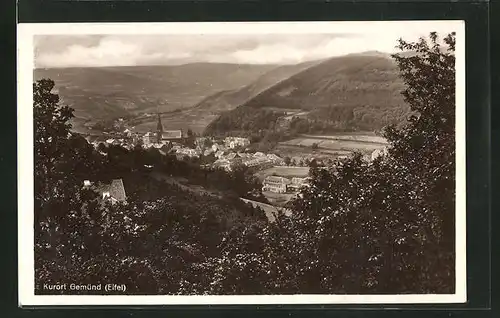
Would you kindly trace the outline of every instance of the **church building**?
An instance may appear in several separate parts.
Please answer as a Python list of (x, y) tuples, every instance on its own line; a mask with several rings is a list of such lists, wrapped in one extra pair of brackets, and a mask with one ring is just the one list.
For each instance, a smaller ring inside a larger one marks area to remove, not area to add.
[(181, 130), (164, 130), (163, 127), (161, 120), (161, 116), (158, 112), (158, 116), (157, 127), (155, 137), (155, 142), (159, 144), (160, 143), (168, 141), (179, 141), (183, 138)]

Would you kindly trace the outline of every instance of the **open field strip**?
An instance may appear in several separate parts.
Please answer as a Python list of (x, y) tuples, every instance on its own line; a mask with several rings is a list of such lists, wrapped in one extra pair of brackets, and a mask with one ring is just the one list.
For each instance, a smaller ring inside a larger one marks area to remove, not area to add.
[(269, 176), (273, 175), (285, 177), (307, 177), (309, 173), (309, 167), (282, 166), (276, 166), (260, 171), (254, 174), (261, 180), (262, 180)]
[(379, 136), (367, 135), (348, 134), (330, 135), (316, 135), (302, 134), (301, 137), (315, 139), (325, 139), (338, 140), (353, 141), (373, 143), (387, 144), (387, 140), (383, 137)]

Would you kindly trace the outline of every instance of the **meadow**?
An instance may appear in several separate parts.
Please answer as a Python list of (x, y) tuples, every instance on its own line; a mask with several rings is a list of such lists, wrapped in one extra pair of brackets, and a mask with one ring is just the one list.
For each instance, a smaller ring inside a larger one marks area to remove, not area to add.
[(309, 167), (304, 167), (282, 166), (274, 166), (274, 167), (259, 171), (255, 174), (259, 180), (264, 180), (267, 176), (271, 176), (273, 175), (291, 178), (292, 177), (307, 177), (309, 173)]
[[(356, 151), (367, 152), (382, 148), (386, 145), (385, 139), (377, 136), (357, 135), (337, 135), (325, 136), (306, 135), (279, 143), (282, 146), (295, 147), (306, 148), (304, 149), (310, 148), (310, 152), (316, 150), (320, 152), (324, 151), (332, 151), (351, 152)], [(313, 149), (313, 145), (317, 145), (317, 149)]]

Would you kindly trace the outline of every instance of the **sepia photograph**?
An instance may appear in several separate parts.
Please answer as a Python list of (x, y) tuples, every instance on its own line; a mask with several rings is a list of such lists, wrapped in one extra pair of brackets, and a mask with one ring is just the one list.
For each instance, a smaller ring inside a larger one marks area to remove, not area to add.
[(18, 30), (19, 287), (21, 304), (243, 304), (430, 303), (466, 302), (465, 243), (465, 28), (464, 21), (434, 21), (322, 22), (275, 22), (20, 24)]

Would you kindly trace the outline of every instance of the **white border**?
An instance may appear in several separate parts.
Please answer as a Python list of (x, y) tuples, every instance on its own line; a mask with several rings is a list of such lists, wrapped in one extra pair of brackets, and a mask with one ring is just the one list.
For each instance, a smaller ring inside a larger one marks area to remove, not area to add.
[[(465, 22), (457, 20), (442, 21), (324, 22), (223, 22), (197, 23), (105, 23), (37, 24), (19, 24), (17, 37), (18, 63), (18, 210), (19, 306), (60, 305), (137, 305), (256, 304), (392, 304), (415, 303), (463, 303), (467, 301), (466, 288), (466, 214), (465, 151), (466, 147), (465, 114)], [(436, 295), (262, 295), (236, 296), (70, 296), (50, 296), (34, 295), (34, 275), (33, 166), (33, 130), (32, 87), (34, 63), (33, 36), (44, 34), (231, 34), (303, 34), (332, 33), (353, 32), (357, 29), (361, 29), (365, 32), (383, 32), (389, 27), (419, 30), (430, 25), (453, 27), (456, 32), (456, 229), (456, 293)]]

